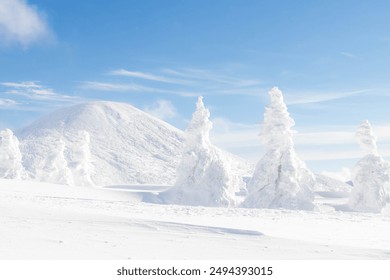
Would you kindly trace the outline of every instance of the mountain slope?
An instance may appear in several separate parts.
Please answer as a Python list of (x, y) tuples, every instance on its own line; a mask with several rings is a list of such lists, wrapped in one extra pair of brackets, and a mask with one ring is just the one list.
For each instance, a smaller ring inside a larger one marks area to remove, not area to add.
[[(98, 101), (74, 106), (56, 111), (30, 125), (19, 132), (22, 153), (24, 157), (24, 163), (28, 172), (34, 175), (47, 154), (51, 143), (57, 139), (64, 141), (66, 149), (72, 146), (77, 135), (81, 131), (87, 131), (90, 136), (90, 150), (94, 171), (92, 176), (94, 184), (101, 185), (137, 183), (154, 183), (165, 184), (174, 182), (175, 171), (180, 155), (183, 139), (183, 132), (168, 124), (147, 114), (140, 110), (128, 104)], [(69, 156), (65, 149), (65, 159)]]

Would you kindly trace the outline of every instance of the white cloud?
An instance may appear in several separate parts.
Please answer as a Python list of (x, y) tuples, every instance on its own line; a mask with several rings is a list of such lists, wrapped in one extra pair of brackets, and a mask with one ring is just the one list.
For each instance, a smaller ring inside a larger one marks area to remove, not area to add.
[[(101, 91), (134, 92), (140, 92), (161, 93), (172, 94), (185, 97), (192, 97), (202, 95), (250, 95), (259, 96), (261, 92), (259, 86), (262, 82), (255, 80), (243, 79), (203, 69), (184, 69), (175, 70), (171, 69), (164, 69), (158, 73), (148, 73), (137, 71), (130, 71), (123, 69), (115, 70), (108, 72), (109, 75), (134, 78), (138, 80), (137, 83), (129, 83), (125, 81), (117, 83), (94, 81), (83, 81), (80, 88), (85, 89), (92, 89)], [(150, 83), (159, 82), (163, 84), (157, 86)]]
[(88, 89), (92, 90), (103, 91), (124, 92), (129, 91), (133, 92), (140, 91), (138, 92), (145, 91), (145, 87), (137, 85), (133, 84), (125, 84), (111, 83), (92, 81), (83, 81), (80, 87), (84, 89)]
[(366, 89), (362, 90), (349, 91), (339, 92), (304, 92), (302, 93), (287, 91), (284, 94), (287, 105), (302, 104), (317, 103), (334, 100), (340, 99), (352, 96), (358, 95), (365, 94), (373, 90), (374, 89)]
[(0, 86), (7, 88), (5, 93), (10, 95), (27, 97), (29, 99), (41, 100), (56, 101), (75, 101), (79, 97), (68, 96), (57, 93), (52, 89), (48, 87), (42, 85), (38, 82), (34, 81), (25, 81), (21, 82), (6, 82), (0, 83)]
[(170, 75), (175, 76), (183, 77), (191, 79), (195, 81), (201, 81), (203, 84), (207, 82), (211, 82), (215, 85), (221, 86), (221, 84), (225, 85), (229, 85), (230, 87), (234, 87), (238, 88), (240, 87), (257, 86), (263, 84), (257, 80), (243, 79), (236, 77), (232, 77), (232, 76), (214, 72), (210, 70), (203, 69), (183, 68), (178, 70), (170, 69), (164, 69), (163, 72)]
[(129, 71), (124, 69), (120, 69), (118, 70), (114, 70), (109, 72), (110, 75), (121, 76), (136, 78), (145, 80), (174, 84), (179, 84), (183, 85), (192, 83), (191, 82), (191, 81), (182, 80), (169, 78), (153, 74), (141, 72), (133, 71)]
[(146, 112), (160, 119), (165, 120), (175, 117), (177, 114), (176, 108), (174, 106), (170, 101), (164, 100), (158, 100), (156, 103), (151, 106), (148, 106), (144, 108), (145, 112)]
[(41, 86), (36, 83), (38, 82), (30, 81), (26, 81), (22, 82), (4, 82), (0, 84), (7, 87), (17, 88), (19, 89), (22, 88), (40, 88)]
[(30, 5), (24, 0), (0, 0), (0, 43), (17, 43), (25, 47), (29, 46), (30, 44), (40, 42), (50, 37), (49, 29), (42, 15), (35, 6)]
[(191, 97), (198, 96), (201, 94), (194, 92), (190, 92), (183, 90), (174, 90), (145, 86), (133, 83), (112, 83), (93, 81), (85, 81), (81, 83), (80, 88), (83, 89), (100, 91), (117, 92), (123, 92), (146, 93), (163, 93), (177, 95), (185, 97)]
[(214, 144), (226, 149), (232, 148), (261, 146), (261, 142), (259, 134), (260, 132), (260, 126), (255, 124), (251, 125), (236, 123), (224, 118), (212, 118), (213, 128), (211, 132), (211, 138)]
[(9, 107), (17, 104), (18, 103), (14, 100), (8, 99), (0, 99), (0, 107)]
[(340, 52), (340, 54), (346, 57), (351, 58), (356, 58), (356, 55), (353, 54), (349, 52)]
[(297, 145), (306, 146), (310, 145), (314, 146), (323, 145), (336, 145), (351, 144), (355, 143), (354, 133), (354, 129), (352, 126), (351, 129), (346, 131), (330, 131), (312, 132), (296, 133), (294, 136), (294, 140)]

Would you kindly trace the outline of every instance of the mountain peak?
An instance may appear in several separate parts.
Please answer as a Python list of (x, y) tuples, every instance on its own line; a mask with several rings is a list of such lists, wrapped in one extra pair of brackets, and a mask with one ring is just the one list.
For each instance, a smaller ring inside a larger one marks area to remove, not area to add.
[(79, 131), (87, 131), (90, 136), (90, 145), (92, 162), (95, 172), (91, 179), (98, 185), (145, 183), (160, 183), (170, 184), (174, 181), (175, 173), (183, 143), (183, 132), (172, 126), (140, 110), (129, 104), (104, 101), (94, 101), (60, 109), (36, 121), (18, 133), (21, 141), (21, 148), (27, 170), (31, 174), (35, 174), (47, 154), (50, 142), (60, 139), (65, 142), (65, 157), (67, 157), (66, 147), (72, 146), (74, 139)]

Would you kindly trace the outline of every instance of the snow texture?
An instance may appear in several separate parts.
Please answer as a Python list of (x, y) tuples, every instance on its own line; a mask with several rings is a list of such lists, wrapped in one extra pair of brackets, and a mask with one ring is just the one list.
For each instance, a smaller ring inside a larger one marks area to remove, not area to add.
[(314, 206), (313, 203), (314, 196), (311, 190), (315, 188), (315, 177), (306, 167), (303, 161), (298, 158), (293, 147), (292, 130), (294, 123), (293, 119), (290, 117), (281, 92), (278, 88), (274, 87), (269, 93), (271, 100), (271, 105), (265, 110), (262, 137), (267, 149), (266, 153), (262, 159), (258, 162), (253, 176), (248, 185), (248, 196), (241, 206), (252, 208), (279, 208), (312, 210)]
[[(97, 188), (84, 188), (36, 182), (0, 179), (0, 260), (29, 259), (57, 259), (61, 260), (90, 259), (118, 260), (139, 259), (145, 260), (156, 259), (211, 259), (251, 259), (256, 260), (285, 259), (363, 259), (389, 259), (390, 245), (389, 225), (390, 211), (381, 214), (331, 211), (329, 207), (317, 207), (318, 211), (298, 211), (282, 209), (257, 209), (202, 207), (137, 203), (140, 194), (127, 192), (104, 190)], [(343, 203), (344, 198), (331, 197), (325, 202), (332, 205)]]
[(22, 163), (22, 156), (19, 147), (19, 142), (17, 138), (9, 128), (4, 130), (0, 131), (0, 178), (11, 179), (21, 179), (24, 175), (24, 169)]
[(349, 205), (354, 211), (371, 212), (381, 212), (389, 201), (390, 195), (389, 191), (390, 187), (390, 164), (377, 154), (376, 141), (372, 131), (371, 126), (368, 121), (364, 121), (358, 129), (356, 135), (358, 142), (361, 146), (368, 154), (356, 164), (352, 171), (352, 179), (354, 187), (350, 197)]
[(205, 108), (201, 97), (199, 97), (196, 107), (196, 111), (194, 112), (185, 134), (186, 140), (181, 161), (177, 170), (177, 179), (174, 188), (166, 193), (162, 194), (163, 199), (166, 203), (190, 205), (217, 206), (234, 206), (236, 202), (235, 195), (240, 190), (240, 186), (230, 173), (230, 169), (226, 160), (216, 147), (210, 143), (209, 134), (212, 127), (212, 123), (209, 119), (210, 114), (208, 109)]

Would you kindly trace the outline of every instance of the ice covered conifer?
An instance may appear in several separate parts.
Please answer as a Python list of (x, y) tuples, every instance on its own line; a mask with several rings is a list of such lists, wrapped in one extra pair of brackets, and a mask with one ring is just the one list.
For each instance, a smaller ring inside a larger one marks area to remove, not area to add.
[(24, 174), (24, 169), (22, 163), (22, 155), (19, 146), (19, 142), (17, 138), (9, 128), (4, 130), (0, 131), (0, 178), (13, 179), (21, 179)]
[(73, 177), (72, 173), (69, 168), (65, 155), (66, 145), (64, 141), (60, 138), (54, 138), (46, 137), (45, 140), (46, 152), (45, 157), (41, 160), (41, 164), (35, 170), (35, 178), (40, 181), (42, 181), (60, 184), (69, 185), (73, 185)]
[(292, 128), (295, 124), (288, 112), (287, 107), (284, 102), (282, 93), (277, 87), (273, 87), (269, 93), (271, 100), (271, 105), (265, 109), (263, 127), (261, 135), (267, 150), (266, 153), (258, 163), (254, 173), (248, 185), (248, 194), (242, 206), (252, 208), (276, 208), (299, 209), (311, 210), (314, 207), (313, 202), (314, 196), (311, 190), (314, 186), (315, 182), (315, 177), (306, 167), (303, 161), (298, 158), (293, 147)]
[(69, 161), (69, 167), (73, 174), (74, 184), (82, 186), (93, 186), (94, 184), (92, 178), (94, 172), (94, 168), (92, 162), (90, 147), (90, 135), (87, 131), (81, 130), (83, 131), (78, 131), (73, 135), (73, 139), (71, 139), (68, 153)]
[(376, 142), (376, 138), (373, 133), (372, 130), (371, 126), (368, 120), (364, 120), (360, 125), (357, 130), (355, 135), (358, 142), (361, 148), (368, 154), (372, 154), (376, 155), (378, 154)]
[(235, 201), (234, 196), (238, 189), (233, 180), (226, 162), (217, 148), (210, 143), (209, 134), (212, 127), (212, 123), (209, 119), (210, 112), (205, 108), (201, 97), (200, 96), (196, 105), (196, 109), (186, 130), (186, 140), (181, 161), (177, 169), (177, 179), (174, 187), (169, 191), (161, 195), (163, 199), (166, 203), (190, 205), (217, 206), (229, 206), (234, 205)]
[(373, 134), (371, 126), (368, 121), (364, 121), (359, 127), (356, 133), (357, 140), (361, 147), (365, 150), (366, 154), (355, 166), (352, 171), (352, 180), (354, 186), (350, 197), (349, 204), (351, 208), (356, 211), (369, 212), (380, 212), (386, 205), (389, 200), (390, 176), (390, 164), (378, 155), (375, 136)]

